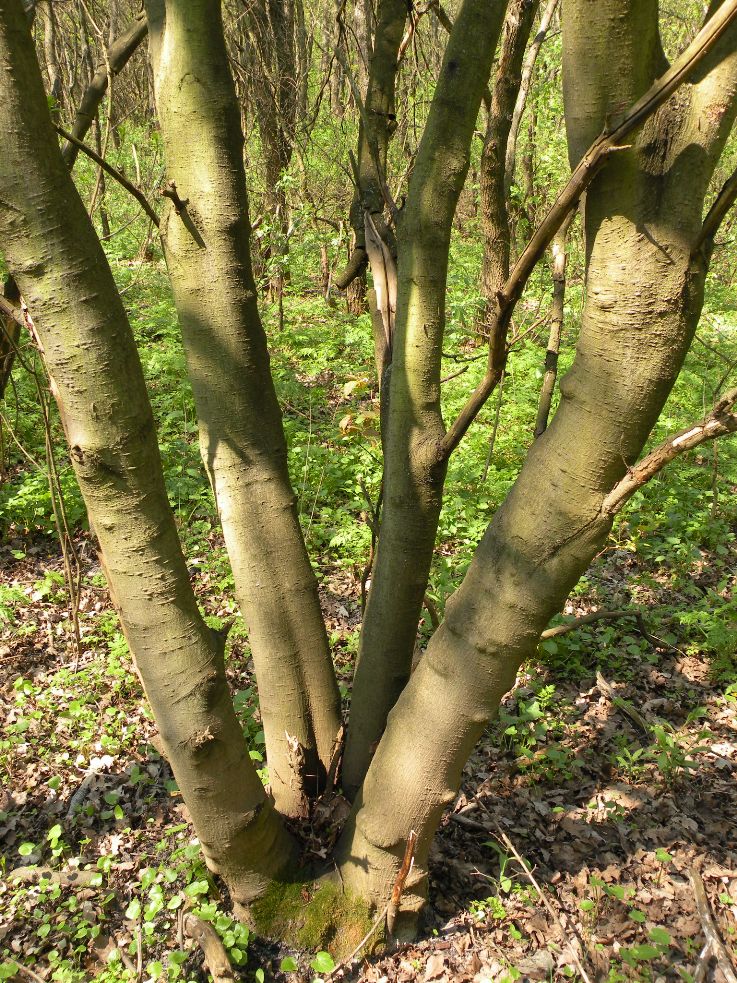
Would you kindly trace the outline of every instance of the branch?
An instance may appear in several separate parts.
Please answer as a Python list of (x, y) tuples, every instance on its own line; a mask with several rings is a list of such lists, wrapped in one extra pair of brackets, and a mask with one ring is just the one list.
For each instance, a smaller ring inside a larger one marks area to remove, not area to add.
[(601, 510), (606, 516), (613, 516), (618, 512), (634, 493), (671, 461), (681, 454), (715, 438), (737, 431), (737, 414), (729, 412), (737, 401), (737, 387), (724, 394), (715, 405), (713, 411), (700, 423), (686, 429), (667, 440), (648, 454), (618, 482), (604, 500)]
[(714, 239), (722, 223), (737, 200), (737, 169), (725, 183), (711, 207), (704, 221), (700, 235), (692, 251), (692, 256), (705, 247), (709, 250), (713, 247)]
[(212, 925), (198, 918), (192, 914), (185, 914), (182, 922), (185, 934), (196, 942), (202, 950), (207, 968), (212, 976), (214, 983), (235, 983), (236, 977), (224, 946)]
[[(121, 35), (112, 42), (106, 53), (104, 63), (99, 67), (84, 94), (76, 114), (72, 128), (72, 134), (78, 140), (82, 140), (92, 124), (99, 106), (107, 90), (110, 75), (116, 75), (120, 73), (147, 34), (148, 26), (145, 13), (141, 12)], [(70, 139), (63, 151), (64, 160), (69, 168), (73, 167), (80, 147)]]
[(138, 201), (155, 226), (159, 227), (160, 222), (157, 214), (142, 191), (128, 180), (122, 173), (111, 165), (101, 156), (68, 131), (55, 124), (56, 131), (65, 139), (92, 160), (115, 180)]
[(734, 971), (728, 952), (720, 936), (712, 915), (701, 876), (695, 867), (690, 867), (689, 874), (698, 913), (707, 944), (716, 960), (719, 968), (728, 983), (737, 983), (737, 975)]
[(498, 383), (505, 366), (508, 353), (506, 339), (513, 312), (531, 274), (555, 235), (612, 152), (624, 149), (623, 141), (661, 106), (691, 75), (737, 18), (737, 0), (727, 0), (673, 64), (618, 121), (610, 121), (582, 158), (565, 186), (521, 255), (504, 286), (497, 296), (498, 310), (491, 326), (491, 342), (487, 372), (440, 443), (438, 449), (438, 462), (446, 461), (458, 445)]

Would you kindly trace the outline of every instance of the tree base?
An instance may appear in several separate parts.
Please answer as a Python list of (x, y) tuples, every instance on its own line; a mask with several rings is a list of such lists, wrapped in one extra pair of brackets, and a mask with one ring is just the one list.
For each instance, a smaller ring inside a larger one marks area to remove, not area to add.
[[(250, 906), (248, 920), (259, 935), (270, 938), (275, 938), (296, 949), (311, 951), (327, 950), (337, 962), (351, 954), (371, 930), (373, 922), (370, 904), (364, 899), (345, 891), (341, 884), (326, 879), (319, 881), (298, 881), (286, 883), (272, 883), (265, 894)], [(383, 940), (382, 930), (378, 929), (365, 944), (368, 951)]]

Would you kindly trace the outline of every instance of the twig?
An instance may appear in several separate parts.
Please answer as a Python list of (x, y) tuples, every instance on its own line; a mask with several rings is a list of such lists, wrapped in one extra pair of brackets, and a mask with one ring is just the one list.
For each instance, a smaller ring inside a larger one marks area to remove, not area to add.
[(154, 224), (159, 227), (159, 217), (142, 191), (128, 180), (122, 173), (107, 162), (104, 158), (59, 125), (55, 125), (56, 131), (70, 143), (74, 145), (106, 172), (136, 199)]
[(737, 401), (737, 387), (727, 392), (716, 402), (711, 413), (700, 422), (669, 438), (648, 454), (639, 462), (618, 482), (604, 500), (601, 508), (602, 514), (609, 516), (615, 515), (640, 487), (646, 483), (675, 458), (681, 454), (715, 438), (737, 431), (737, 414), (731, 411)]
[(617, 620), (629, 617), (633, 618), (637, 621), (638, 629), (645, 639), (656, 647), (662, 642), (648, 631), (642, 614), (636, 610), (605, 610), (593, 612), (579, 617), (569, 622), (546, 629), (540, 636), (542, 640), (558, 637), (585, 625), (601, 620)]
[(728, 983), (737, 983), (737, 975), (734, 970), (731, 960), (714, 921), (706, 894), (704, 884), (700, 874), (693, 865), (689, 871), (689, 875), (693, 890), (697, 909), (701, 922), (703, 932), (713, 956), (716, 960), (720, 971)]
[(207, 967), (213, 979), (213, 983), (235, 983), (236, 977), (226, 951), (218, 935), (213, 926), (191, 914), (184, 915), (183, 924), (185, 933), (199, 945), (202, 950)]
[(553, 238), (601, 168), (613, 153), (625, 149), (624, 140), (639, 127), (687, 80), (737, 17), (737, 0), (727, 0), (716, 11), (694, 40), (666, 71), (624, 115), (608, 124), (583, 156), (563, 189), (523, 251), (504, 285), (497, 295), (497, 309), (491, 327), (491, 339), (487, 371), (448, 430), (438, 449), (438, 460), (447, 461), (462, 439), (498, 383), (508, 355), (507, 335), (515, 307), (532, 273)]
[(406, 880), (412, 868), (414, 861), (414, 856), (417, 840), (417, 833), (411, 829), (407, 840), (402, 864), (395, 880), (390, 901), (387, 910), (387, 928), (389, 935), (393, 935), (402, 895)]
[(46, 983), (43, 977), (42, 977), (29, 968), (21, 964), (17, 964), (18, 968), (21, 973), (27, 975), (31, 979), (40, 983)]
[(638, 726), (649, 738), (650, 734), (650, 727), (648, 723), (636, 708), (628, 701), (618, 695), (613, 688), (603, 676), (600, 671), (597, 671), (596, 678), (597, 685), (599, 689), (606, 697)]
[(369, 930), (363, 938), (349, 955), (335, 966), (323, 979), (328, 980), (332, 978), (338, 971), (350, 965), (368, 942), (379, 926), (385, 921), (385, 917), (389, 909), (390, 902), (387, 903), (376, 917)]
[[(533, 886), (546, 909), (558, 925), (564, 938), (567, 934), (567, 930), (559, 914), (550, 903), (535, 878), (529, 866), (520, 854), (506, 833), (497, 826), (498, 835), (503, 843), (512, 854)], [(592, 983), (575, 948), (571, 946), (571, 951), (574, 961), (584, 983)], [(573, 931), (577, 941), (581, 946), (581, 942), (574, 928)]]

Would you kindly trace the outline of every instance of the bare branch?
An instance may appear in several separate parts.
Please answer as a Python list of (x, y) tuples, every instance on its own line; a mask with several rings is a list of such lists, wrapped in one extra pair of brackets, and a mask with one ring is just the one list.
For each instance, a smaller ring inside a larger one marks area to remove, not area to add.
[(128, 180), (122, 173), (107, 162), (104, 158), (78, 139), (71, 133), (59, 126), (55, 125), (57, 132), (68, 141), (92, 160), (115, 180), (138, 201), (155, 226), (159, 226), (159, 217), (142, 191)]
[(737, 18), (737, 0), (726, 0), (703, 29), (672, 65), (619, 120), (611, 120), (585, 154), (515, 265), (506, 284), (497, 296), (498, 310), (492, 325), (492, 334), (487, 372), (440, 443), (438, 449), (438, 461), (447, 460), (459, 443), (497, 385), (505, 366), (508, 353), (506, 339), (513, 312), (531, 274), (553, 238), (611, 153), (624, 149), (623, 141), (661, 106), (687, 80)]
[(636, 491), (646, 483), (667, 464), (681, 454), (715, 438), (737, 431), (737, 414), (729, 412), (737, 401), (737, 387), (724, 394), (715, 405), (713, 411), (700, 423), (686, 429), (667, 440), (647, 455), (618, 482), (603, 502), (601, 512), (607, 515), (615, 515)]

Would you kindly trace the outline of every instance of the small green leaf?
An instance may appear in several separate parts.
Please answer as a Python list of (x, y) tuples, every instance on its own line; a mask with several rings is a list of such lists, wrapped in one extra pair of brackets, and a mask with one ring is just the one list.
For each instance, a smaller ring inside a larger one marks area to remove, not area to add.
[(320, 951), (310, 963), (310, 967), (320, 974), (326, 974), (331, 972), (336, 967), (331, 954), (325, 951)]
[(629, 918), (637, 923), (641, 923), (645, 922), (646, 918), (645, 913), (638, 909), (631, 909), (629, 912)]
[(280, 972), (293, 972), (297, 971), (298, 967), (297, 961), (292, 956), (283, 958), (280, 964)]
[(61, 837), (62, 833), (62, 828), (59, 824), (55, 824), (48, 832), (47, 835), (47, 840), (52, 841), (57, 840)]
[(35, 848), (35, 844), (28, 842), (22, 842), (18, 848), (18, 852), (20, 855), (25, 857), (30, 855), (34, 852)]
[(668, 931), (661, 927), (654, 927), (649, 933), (649, 938), (655, 943), (659, 945), (669, 946), (671, 942), (671, 937)]
[(136, 920), (140, 917), (141, 911), (141, 906), (140, 902), (137, 898), (133, 898), (129, 904), (125, 912), (125, 918), (132, 920)]
[(257, 983), (264, 983), (265, 975), (263, 969), (259, 968), (254, 974), (257, 981)]

